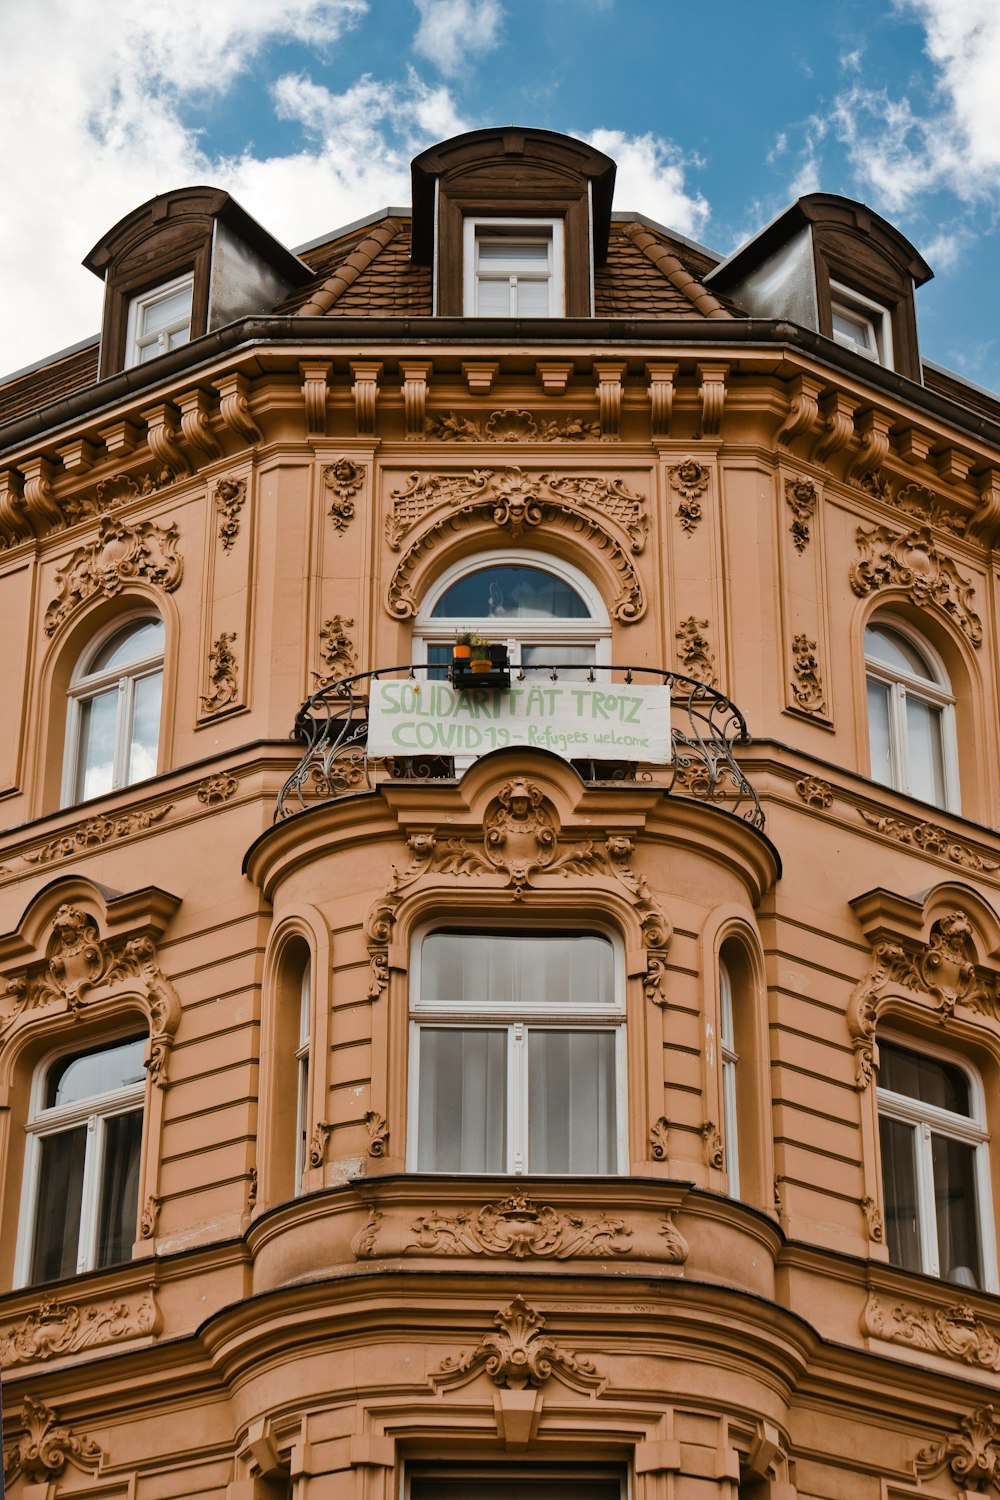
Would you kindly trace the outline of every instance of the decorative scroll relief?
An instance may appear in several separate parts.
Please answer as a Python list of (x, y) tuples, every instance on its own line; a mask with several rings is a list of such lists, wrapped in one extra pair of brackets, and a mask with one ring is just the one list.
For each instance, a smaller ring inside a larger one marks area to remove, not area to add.
[(541, 506), (556, 497), (571, 508), (588, 511), (599, 519), (611, 518), (627, 536), (631, 552), (637, 554), (643, 551), (649, 526), (643, 497), (629, 490), (624, 481), (600, 476), (544, 474), (529, 477), (519, 467), (511, 466), (503, 470), (477, 469), (458, 475), (411, 473), (405, 486), (391, 493), (392, 506), (385, 523), (386, 540), (392, 550), (399, 551), (406, 536), (431, 512), (444, 507), (464, 515), (487, 509), (493, 510), (496, 525), (517, 528), (517, 535), (527, 527), (542, 524)]
[(791, 686), (796, 706), (804, 713), (815, 715), (825, 713), (826, 707), (820, 672), (820, 665), (817, 653), (817, 642), (804, 634), (798, 634), (793, 638), (792, 651), (794, 681)]
[(166, 1067), (171, 1042), (180, 1017), (180, 1005), (173, 988), (158, 966), (155, 946), (148, 936), (132, 939), (118, 949), (102, 941), (95, 918), (80, 908), (67, 904), (59, 908), (54, 919), (47, 965), (33, 974), (26, 972), (5, 981), (0, 996), (0, 1043), (26, 1012), (61, 1006), (73, 1016), (99, 988), (136, 987), (145, 998), (150, 1020), (150, 1054), (147, 1066), (152, 1082), (162, 1085), (168, 1081)]
[(971, 582), (961, 577), (954, 563), (937, 552), (929, 528), (925, 526), (900, 537), (884, 526), (868, 532), (859, 527), (856, 536), (861, 555), (850, 567), (849, 580), (853, 591), (861, 597), (881, 588), (894, 585), (903, 589), (910, 600), (919, 607), (934, 603), (952, 617), (974, 647), (982, 645), (982, 623), (974, 608), (975, 590)]
[(955, 1359), (965, 1364), (994, 1372), (1000, 1372), (1000, 1337), (977, 1316), (969, 1303), (956, 1303), (944, 1308), (924, 1306), (908, 1307), (900, 1303), (889, 1310), (876, 1296), (871, 1296), (860, 1319), (861, 1334)]
[(0, 1365), (6, 1372), (15, 1367), (76, 1353), (81, 1350), (153, 1335), (160, 1330), (160, 1317), (151, 1286), (138, 1297), (82, 1304), (46, 1299), (21, 1322), (0, 1329)]
[(526, 410), (505, 409), (493, 411), (485, 420), (463, 417), (453, 411), (426, 420), (425, 430), (427, 437), (448, 441), (523, 442), (560, 440), (575, 441), (599, 439), (602, 435), (601, 424), (578, 417), (547, 420), (537, 418)]
[(78, 855), (88, 849), (98, 847), (146, 830), (173, 810), (173, 804), (164, 804), (157, 807), (111, 816), (102, 816), (89, 819), (78, 825), (70, 832), (59, 836), (34, 849), (25, 851), (22, 857), (28, 864), (43, 864), (54, 860)]
[(229, 477), (219, 480), (215, 486), (214, 495), (215, 507), (220, 520), (218, 536), (224, 551), (228, 554), (234, 546), (239, 533), (240, 515), (246, 500), (246, 479)]
[(319, 631), (320, 655), (324, 671), (312, 673), (319, 686), (324, 686), (339, 678), (349, 676), (357, 670), (356, 652), (349, 632), (354, 626), (354, 618), (345, 618), (338, 614), (326, 620)]
[(20, 1474), (30, 1481), (50, 1481), (62, 1474), (68, 1463), (85, 1472), (95, 1470), (104, 1456), (98, 1444), (88, 1437), (75, 1435), (69, 1427), (59, 1423), (54, 1410), (29, 1396), (24, 1398), (20, 1419), (25, 1434), (6, 1449), (4, 1455), (4, 1481), (11, 1484)]
[(498, 1311), (493, 1320), (499, 1332), (486, 1334), (475, 1348), (459, 1359), (446, 1358), (431, 1378), (436, 1388), (457, 1387), (469, 1382), (483, 1370), (498, 1387), (518, 1390), (540, 1386), (553, 1376), (571, 1388), (583, 1392), (602, 1389), (606, 1382), (591, 1359), (569, 1353), (542, 1332), (546, 1320), (518, 1296), (504, 1309)]
[(708, 488), (710, 477), (709, 471), (695, 459), (689, 457), (668, 469), (670, 486), (682, 496), (676, 515), (683, 530), (689, 534), (695, 530), (703, 515), (700, 498)]
[(51, 637), (63, 621), (84, 601), (98, 593), (112, 597), (138, 578), (157, 584), (169, 592), (179, 587), (183, 574), (183, 563), (176, 553), (178, 531), (175, 523), (161, 528), (150, 522), (141, 522), (131, 526), (112, 517), (104, 516), (100, 520), (98, 541), (76, 550), (56, 574), (58, 592), (45, 611), (44, 632)]
[(601, 846), (589, 841), (569, 847), (561, 846), (555, 811), (536, 785), (520, 777), (505, 782), (486, 810), (481, 841), (451, 836), (440, 838), (434, 833), (413, 834), (407, 841), (412, 860), (402, 872), (394, 865), (386, 892), (369, 913), (365, 927), (369, 950), (371, 977), (369, 999), (378, 999), (388, 982), (388, 947), (399, 906), (406, 891), (425, 875), (440, 874), (470, 877), (501, 875), (516, 901), (522, 899), (537, 874), (609, 876), (622, 886), (638, 915), (647, 954), (646, 997), (656, 1003), (667, 1004), (660, 986), (665, 971), (662, 959), (672, 935), (670, 923), (650, 892), (645, 877), (630, 868), (635, 846), (629, 837), (611, 834)]
[(330, 495), (329, 515), (337, 531), (343, 531), (355, 515), (354, 497), (362, 487), (365, 477), (365, 467), (343, 456), (333, 464), (324, 466), (322, 473), (323, 482)]
[(896, 509), (923, 523), (957, 535), (966, 535), (969, 518), (962, 512), (949, 509), (942, 500), (925, 486), (914, 482), (902, 487), (891, 502)]
[[(540, 1259), (600, 1258), (630, 1255), (636, 1250), (633, 1230), (623, 1219), (605, 1214), (586, 1215), (536, 1203), (523, 1194), (513, 1194), (481, 1208), (448, 1214), (433, 1210), (417, 1218), (407, 1230), (385, 1225), (383, 1211), (371, 1207), (367, 1221), (351, 1243), (357, 1260), (404, 1255), (461, 1255), (510, 1257), (517, 1260)], [(688, 1244), (668, 1213), (660, 1216), (658, 1232), (665, 1242), (656, 1257), (671, 1264), (681, 1264), (688, 1258)]]
[(978, 1013), (1000, 1014), (996, 977), (979, 973), (976, 966), (971, 923), (966, 913), (956, 909), (934, 923), (928, 945), (915, 949), (893, 940), (883, 940), (874, 945), (870, 967), (853, 991), (848, 1004), (847, 1019), (856, 1059), (858, 1088), (865, 1088), (872, 1079), (878, 1007), (890, 987), (902, 987), (932, 1002), (942, 1022), (952, 1016), (958, 1003)]
[(1000, 870), (1000, 864), (981, 855), (969, 846), (953, 839), (943, 828), (928, 822), (913, 824), (891, 816), (874, 814), (860, 807), (859, 814), (864, 821), (879, 832), (901, 843), (913, 845), (928, 854), (940, 856), (965, 869), (979, 873)]
[(1000, 1431), (997, 1426), (992, 1405), (985, 1405), (961, 1419), (960, 1426), (941, 1441), (927, 1446), (916, 1455), (913, 1467), (917, 1479), (931, 1477), (948, 1467), (955, 1485), (967, 1493), (971, 1490), (980, 1491), (990, 1484), (1000, 1491)]
[(131, 475), (123, 472), (108, 476), (99, 481), (91, 493), (66, 499), (61, 505), (66, 525), (70, 525), (99, 516), (118, 508), (134, 499), (149, 497), (174, 480), (169, 471), (162, 470), (152, 473)]
[(233, 646), (237, 638), (236, 632), (222, 632), (213, 644), (209, 654), (209, 668), (208, 675), (211, 686), (208, 694), (201, 697), (202, 712), (209, 717), (237, 702), (239, 696), (238, 681), (238, 668)]
[(368, 1110), (363, 1118), (369, 1136), (368, 1155), (374, 1158), (380, 1158), (386, 1154), (390, 1132), (384, 1116), (377, 1111)]
[(789, 530), (796, 550), (800, 553), (804, 551), (810, 539), (810, 524), (818, 503), (818, 492), (815, 484), (812, 480), (803, 478), (790, 478), (785, 480), (785, 500), (794, 517)]
[(716, 665), (708, 634), (708, 621), (691, 616), (681, 622), (674, 635), (678, 645), (678, 656), (687, 674), (709, 686), (717, 686)]

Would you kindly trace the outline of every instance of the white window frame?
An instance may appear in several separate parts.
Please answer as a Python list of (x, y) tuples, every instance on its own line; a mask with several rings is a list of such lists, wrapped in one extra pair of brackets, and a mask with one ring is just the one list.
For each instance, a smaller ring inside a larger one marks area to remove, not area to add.
[(61, 1106), (43, 1107), (50, 1069), (65, 1058), (74, 1058), (104, 1047), (112, 1049), (129, 1038), (111, 1036), (93, 1045), (52, 1051), (35, 1067), (25, 1133), (25, 1152), (13, 1281), (15, 1287), (29, 1286), (43, 1140), (84, 1124), (87, 1128), (76, 1274), (95, 1269), (99, 1185), (104, 1145), (104, 1122), (125, 1113), (141, 1113), (145, 1132), (147, 1076), (128, 1086)]
[(873, 780), (877, 780), (871, 761), (871, 734), (867, 700), (867, 683), (873, 680), (889, 689), (889, 728), (891, 781), (879, 785), (888, 785), (905, 795), (916, 796), (910, 785), (909, 770), (909, 731), (906, 718), (906, 698), (910, 696), (941, 710), (940, 722), (944, 799), (940, 806), (947, 811), (960, 812), (960, 796), (955, 713), (955, 699), (943, 663), (927, 641), (895, 617), (878, 614), (868, 619), (865, 629), (883, 627), (901, 636), (923, 660), (937, 681), (918, 676), (869, 657), (865, 641), (865, 711), (869, 737), (869, 770)]
[(453, 1460), (440, 1464), (424, 1459), (407, 1464), (399, 1490), (400, 1500), (412, 1500), (414, 1480), (422, 1490), (438, 1480), (464, 1481), (470, 1494), (478, 1493), (484, 1485), (499, 1486), (510, 1485), (512, 1498), (515, 1484), (523, 1494), (523, 1488), (533, 1483), (547, 1486), (551, 1495), (553, 1486), (559, 1485), (563, 1496), (571, 1500), (574, 1493), (574, 1482), (593, 1481), (617, 1487), (619, 1500), (628, 1500), (630, 1493), (629, 1478), (620, 1465), (604, 1463), (598, 1460), (581, 1464), (535, 1463), (495, 1466), (489, 1463), (472, 1463)]
[(295, 1176), (295, 1192), (297, 1196), (304, 1191), (304, 1176), (308, 1163), (309, 1119), (310, 1113), (309, 1078), (312, 1010), (311, 1002), (312, 980), (312, 961), (311, 952), (305, 962), (300, 979), (299, 994), (299, 1038), (296, 1052), (297, 1074)]
[[(80, 770), (82, 706), (85, 702), (118, 685), (119, 697), (117, 710), (116, 737), (111, 789), (94, 795), (107, 795), (127, 785), (133, 785), (128, 776), (131, 755), (134, 688), (137, 681), (159, 674), (163, 679), (165, 656), (164, 650), (121, 667), (114, 667), (98, 672), (88, 672), (83, 664), (93, 660), (110, 639), (130, 626), (138, 627), (146, 623), (163, 623), (162, 618), (152, 610), (118, 617), (90, 640), (78, 659), (67, 693), (67, 718), (61, 799), (61, 806), (72, 806), (87, 797), (77, 798), (77, 786)], [(160, 729), (157, 739), (157, 771), (162, 729), (162, 699)]]
[(511, 276), (511, 311), (506, 315), (511, 317), (532, 316), (563, 317), (565, 304), (565, 271), (563, 222), (561, 218), (486, 217), (466, 216), (463, 228), (463, 308), (466, 316), (480, 316), (478, 291), (481, 280), (479, 269), (478, 247), (481, 241), (493, 238), (501, 239), (546, 241), (549, 247), (547, 272), (544, 277), (537, 274), (522, 278), (534, 281), (546, 280), (549, 288), (549, 306), (546, 314), (521, 314), (516, 309), (516, 277)]
[[(591, 581), (572, 565), (541, 551), (528, 549), (501, 549), (472, 555), (453, 565), (438, 577), (425, 596), (414, 622), (413, 659), (415, 664), (426, 664), (428, 644), (454, 644), (457, 632), (471, 630), (507, 647), (511, 665), (516, 669), (521, 665), (521, 645), (594, 645), (595, 666), (611, 664), (611, 625), (603, 599)], [(503, 565), (534, 567), (555, 577), (579, 594), (591, 611), (590, 619), (521, 619), (505, 620), (488, 617), (435, 619), (432, 612), (448, 590), (461, 579), (484, 568)]]
[[(181, 340), (182, 345), (190, 340), (193, 311), (193, 294), (194, 282), (193, 271), (169, 281), (131, 298), (129, 302), (126, 335), (125, 367), (129, 368), (141, 364), (143, 351), (153, 344), (157, 344), (157, 355), (168, 352), (171, 336), (185, 329), (187, 337)], [(139, 331), (143, 314), (147, 308), (186, 288), (190, 291), (187, 317), (150, 335), (140, 336)]]
[[(570, 1013), (541, 1002), (526, 1002), (516, 1013), (500, 1009), (487, 1013), (482, 1006), (424, 1002), (421, 993), (423, 939), (438, 931), (461, 931), (452, 924), (438, 920), (420, 929), (414, 936), (410, 972), (410, 1010), (407, 1129), (407, 1171), (418, 1172), (420, 1033), (422, 1028), (507, 1032), (507, 1115), (506, 1169), (498, 1173), (482, 1175), (523, 1176), (531, 1170), (526, 1166), (529, 1124), (528, 1116), (527, 1037), (530, 1030), (601, 1031), (615, 1034), (615, 1169), (606, 1176), (619, 1176), (628, 1172), (626, 1049), (625, 948), (617, 932), (595, 924), (576, 927), (559, 922), (537, 930), (605, 938), (612, 946), (614, 1001), (613, 1005), (578, 1005)], [(467, 924), (470, 935), (484, 931), (483, 924)], [(505, 929), (499, 925), (488, 930), (500, 935)], [(540, 1175), (560, 1175), (548, 1170)], [(523, 932), (522, 926), (509, 931)]]
[(891, 320), (889, 309), (873, 299), (831, 279), (830, 286), (832, 316), (840, 311), (848, 317), (857, 320), (870, 329), (872, 342), (870, 347), (862, 347), (854, 340), (832, 329), (832, 336), (835, 342), (889, 368), (893, 368), (893, 358)]
[(978, 1071), (967, 1060), (923, 1040), (879, 1028), (877, 1039), (957, 1068), (964, 1074), (969, 1084), (971, 1116), (964, 1116), (886, 1089), (879, 1084), (876, 1089), (877, 1114), (915, 1127), (916, 1186), (922, 1273), (940, 1278), (940, 1265), (937, 1235), (931, 1138), (934, 1133), (974, 1147), (974, 1166), (979, 1246), (984, 1292), (1000, 1292), (997, 1270), (996, 1236), (989, 1164), (989, 1143), (984, 1088)]
[(738, 1118), (737, 1095), (737, 1068), (739, 1057), (735, 1047), (732, 976), (724, 957), (720, 956), (718, 964), (719, 1032), (725, 1155), (725, 1161), (730, 1196), (738, 1199), (740, 1192)]

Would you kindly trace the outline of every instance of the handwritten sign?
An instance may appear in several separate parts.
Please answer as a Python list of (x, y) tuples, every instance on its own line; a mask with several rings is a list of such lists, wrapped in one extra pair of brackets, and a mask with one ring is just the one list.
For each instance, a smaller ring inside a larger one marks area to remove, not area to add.
[(518, 746), (546, 749), (569, 759), (632, 760), (665, 765), (671, 761), (669, 689), (664, 686), (539, 681), (518, 683), (509, 690), (456, 690), (446, 682), (376, 679), (372, 684), (369, 707), (368, 752), (373, 755), (480, 755), (496, 749)]

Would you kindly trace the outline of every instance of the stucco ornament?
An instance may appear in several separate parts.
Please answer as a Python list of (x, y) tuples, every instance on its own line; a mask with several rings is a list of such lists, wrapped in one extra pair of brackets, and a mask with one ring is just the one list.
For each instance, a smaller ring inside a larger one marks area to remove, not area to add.
[(160, 1320), (152, 1288), (147, 1288), (138, 1299), (121, 1299), (85, 1304), (44, 1299), (37, 1308), (19, 1323), (0, 1330), (0, 1365), (6, 1371), (14, 1367), (74, 1353), (81, 1350), (154, 1334), (159, 1330)]
[(919, 1478), (931, 1477), (948, 1467), (957, 1486), (979, 1490), (991, 1485), (1000, 1491), (1000, 1437), (992, 1405), (985, 1405), (961, 1419), (960, 1427), (938, 1443), (929, 1445), (918, 1453), (914, 1461), (914, 1473)]
[(724, 1169), (725, 1161), (723, 1138), (716, 1124), (712, 1121), (705, 1121), (701, 1128), (701, 1133), (705, 1146), (706, 1159), (709, 1165), (716, 1169)]
[(147, 808), (112, 816), (100, 816), (88, 819), (36, 848), (24, 851), (22, 857), (28, 864), (43, 864), (55, 860), (79, 855), (84, 850), (101, 846), (146, 830), (173, 810), (173, 804), (162, 804), (156, 807)]
[(954, 839), (943, 827), (927, 822), (914, 824), (892, 816), (876, 814), (859, 807), (859, 814), (864, 821), (879, 832), (903, 844), (912, 844), (927, 854), (937, 855), (967, 870), (978, 872), (990, 872), (1000, 869), (1000, 863), (981, 855), (970, 846)]
[(354, 625), (354, 620), (337, 614), (325, 620), (319, 632), (320, 646), (320, 656), (324, 670), (313, 674), (319, 686), (324, 686), (340, 678), (349, 676), (357, 671), (357, 658), (350, 632)]
[(1000, 1338), (975, 1313), (968, 1303), (956, 1303), (943, 1308), (924, 1306), (908, 1307), (901, 1303), (887, 1310), (877, 1296), (872, 1296), (864, 1309), (860, 1325), (863, 1334), (958, 1360), (964, 1364), (1000, 1373)]
[(554, 1376), (573, 1389), (584, 1392), (602, 1388), (605, 1382), (591, 1359), (570, 1353), (542, 1333), (546, 1319), (530, 1308), (522, 1296), (516, 1296), (507, 1308), (498, 1311), (493, 1320), (498, 1332), (485, 1334), (477, 1346), (459, 1359), (447, 1357), (431, 1378), (437, 1388), (465, 1385), (483, 1370), (498, 1387), (516, 1390), (540, 1386)]
[(873, 948), (871, 965), (850, 996), (847, 1015), (856, 1061), (858, 1087), (865, 1088), (871, 1080), (874, 1063), (874, 1047), (879, 1006), (891, 988), (901, 987), (929, 1001), (943, 1022), (953, 1015), (956, 1005), (961, 1003), (976, 1012), (996, 1012), (997, 988), (991, 976), (980, 976), (976, 966), (972, 925), (966, 913), (956, 909), (934, 922), (927, 945), (916, 948), (891, 939), (879, 941)]
[(938, 554), (929, 528), (925, 526), (899, 537), (884, 526), (868, 532), (859, 527), (856, 536), (861, 556), (850, 566), (849, 579), (853, 591), (861, 597), (888, 586), (897, 586), (918, 606), (937, 605), (952, 618), (974, 647), (980, 648), (983, 636), (982, 623), (975, 609), (975, 587), (970, 581), (961, 577), (953, 561)]
[(792, 525), (789, 529), (796, 550), (802, 554), (810, 539), (810, 524), (818, 503), (818, 493), (815, 483), (810, 479), (800, 477), (785, 479), (785, 496), (786, 502), (793, 515)]
[(651, 1158), (656, 1161), (667, 1161), (669, 1152), (669, 1120), (664, 1116), (660, 1116), (650, 1127), (648, 1134)]
[(175, 524), (160, 528), (151, 522), (140, 522), (130, 526), (120, 519), (105, 515), (100, 518), (98, 539), (89, 545), (77, 549), (56, 573), (57, 594), (45, 610), (44, 631), (49, 637), (77, 607), (95, 594), (116, 595), (136, 579), (151, 582), (169, 592), (179, 587), (183, 574), (183, 561), (175, 552), (179, 533)]
[(965, 535), (969, 518), (961, 512), (949, 509), (942, 500), (925, 486), (915, 482), (900, 489), (892, 503), (896, 509), (924, 523), (958, 535)]
[(100, 1446), (88, 1437), (75, 1435), (68, 1426), (59, 1423), (54, 1410), (29, 1396), (24, 1399), (20, 1418), (24, 1434), (6, 1449), (4, 1459), (4, 1480), (11, 1484), (20, 1474), (31, 1481), (49, 1481), (62, 1474), (68, 1463), (85, 1472), (96, 1470), (103, 1456)]
[(682, 528), (688, 534), (693, 533), (703, 516), (700, 498), (708, 488), (710, 477), (709, 471), (695, 459), (688, 457), (668, 470), (669, 481), (672, 488), (680, 494), (681, 498), (676, 514)]
[(577, 416), (554, 419), (537, 418), (527, 410), (503, 409), (493, 411), (485, 420), (463, 416), (453, 411), (426, 419), (425, 430), (428, 437), (446, 441), (528, 442), (535, 441), (579, 441), (601, 438), (601, 424)]
[(793, 638), (792, 649), (794, 681), (792, 688), (796, 706), (805, 714), (824, 714), (826, 707), (820, 672), (820, 664), (817, 654), (817, 642), (804, 634), (798, 634)]
[(209, 694), (201, 696), (202, 712), (210, 716), (218, 713), (238, 700), (238, 667), (233, 647), (237, 637), (236, 632), (222, 632), (213, 644), (209, 654), (209, 668), (208, 675), (211, 686)]
[(876, 1201), (870, 1196), (865, 1196), (861, 1201), (861, 1207), (864, 1214), (870, 1239), (878, 1243), (884, 1242), (884, 1224), (880, 1209)]
[(373, 1110), (368, 1110), (363, 1118), (369, 1136), (368, 1155), (374, 1158), (379, 1158), (385, 1155), (387, 1149), (390, 1132), (385, 1118), (380, 1112)]
[(708, 635), (708, 621), (691, 616), (680, 622), (675, 634), (678, 645), (678, 656), (684, 671), (690, 676), (710, 686), (717, 686), (715, 659)]
[(220, 522), (218, 534), (223, 550), (227, 553), (231, 551), (239, 535), (240, 515), (246, 500), (247, 483), (244, 478), (227, 477), (219, 480), (216, 484), (214, 491), (215, 506)]
[(354, 497), (362, 487), (365, 479), (365, 467), (344, 456), (322, 470), (323, 482), (330, 496), (329, 515), (336, 530), (343, 531), (354, 517), (355, 513)]
[(167, 1058), (180, 1016), (180, 1003), (169, 981), (158, 966), (156, 947), (148, 936), (136, 938), (118, 948), (101, 940), (96, 920), (83, 909), (67, 903), (56, 911), (45, 965), (9, 978), (0, 992), (0, 1041), (28, 1011), (62, 1006), (72, 1016), (99, 990), (128, 987), (138, 992), (148, 1016), (150, 1032), (149, 1056), (146, 1066), (152, 1080), (163, 1086), (167, 1081)]
[(832, 804), (833, 800), (833, 789), (831, 785), (819, 778), (810, 776), (801, 778), (795, 783), (795, 790), (803, 801), (809, 806), (827, 810)]
[(68, 498), (61, 503), (67, 525), (92, 518), (118, 508), (133, 499), (146, 497), (155, 493), (163, 484), (171, 481), (172, 476), (164, 473), (136, 475), (122, 472), (106, 477), (99, 481), (91, 494)]
[(239, 786), (238, 778), (230, 773), (219, 773), (202, 780), (195, 789), (197, 798), (204, 806), (216, 806), (226, 801), (236, 794)]
[(406, 485), (393, 492), (384, 532), (390, 549), (404, 552), (389, 582), (385, 605), (395, 618), (411, 618), (418, 610), (412, 583), (417, 568), (433, 550), (464, 528), (491, 524), (515, 539), (529, 533), (564, 534), (585, 543), (602, 556), (617, 578), (619, 592), (610, 605), (613, 617), (627, 624), (644, 615), (646, 603), (640, 579), (630, 556), (643, 551), (649, 524), (643, 497), (630, 491), (623, 480), (590, 475), (528, 474), (514, 465), (501, 470), (477, 469), (458, 474), (410, 474)]

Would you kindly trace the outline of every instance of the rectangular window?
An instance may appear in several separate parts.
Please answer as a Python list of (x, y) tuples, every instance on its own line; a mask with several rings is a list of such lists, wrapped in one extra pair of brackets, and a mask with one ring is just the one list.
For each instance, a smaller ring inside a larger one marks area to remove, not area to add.
[(126, 341), (126, 367), (141, 364), (189, 341), (191, 334), (193, 275), (186, 275), (133, 298), (129, 305)]
[(411, 1469), (405, 1489), (406, 1500), (624, 1500), (626, 1489), (625, 1477), (619, 1470), (599, 1464), (583, 1465), (561, 1465), (557, 1468), (519, 1465), (484, 1468), (478, 1466), (419, 1464)]
[(832, 337), (838, 343), (887, 366), (892, 367), (891, 323), (887, 309), (876, 302), (835, 282), (831, 282)]
[(414, 983), (410, 1141), (411, 1167), (422, 1172), (608, 1174), (621, 1170), (623, 1009), (615, 948), (606, 936), (580, 932), (483, 932), (443, 930), (424, 937)]
[(497, 317), (529, 317), (563, 316), (564, 304), (563, 226), (561, 220), (474, 219), (466, 217), (464, 235), (464, 305), (466, 316)]

